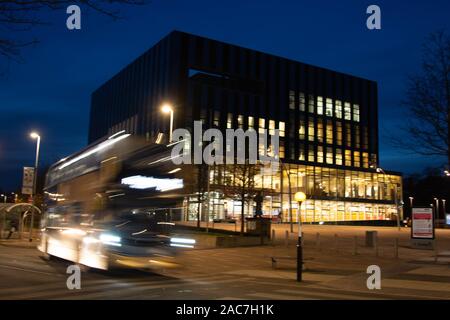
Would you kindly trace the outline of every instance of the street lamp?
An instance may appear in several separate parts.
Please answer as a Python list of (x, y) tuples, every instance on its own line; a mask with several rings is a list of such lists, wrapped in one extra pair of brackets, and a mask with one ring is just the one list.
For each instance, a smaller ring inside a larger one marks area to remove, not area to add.
[(302, 192), (296, 192), (294, 196), (295, 201), (299, 202), (298, 203), (298, 232), (297, 253), (297, 281), (300, 282), (302, 281), (302, 273), (303, 261), (302, 242), (302, 238), (301, 217), (301, 205), (306, 199), (306, 194)]
[(446, 199), (442, 199), (443, 205), (443, 210), (444, 218), (445, 220), (446, 210)]
[(174, 112), (172, 106), (168, 104), (164, 104), (161, 109), (163, 113), (169, 113), (170, 115), (170, 124), (169, 139), (169, 143), (172, 142), (172, 134), (173, 128), (174, 116)]
[(409, 198), (410, 204), (410, 216), (412, 220), (413, 205), (413, 203), (414, 197), (410, 196)]
[(435, 209), (435, 220), (436, 218), (435, 224), (436, 224), (438, 219), (439, 219), (440, 210), (439, 209), (439, 199), (435, 197), (435, 198), (432, 199), (434, 200), (436, 204)]
[(7, 197), (5, 194), (1, 194), (2, 198), (3, 196), (4, 202), (5, 203), (6, 203)]
[[(39, 155), (41, 138), (39, 134), (37, 132), (33, 132), (29, 134), (31, 138), (37, 140), (36, 147), (35, 167), (34, 172), (33, 190), (32, 195), (33, 204), (36, 205), (36, 196), (37, 180), (37, 176), (39, 160)], [(31, 217), (30, 228), (29, 240), (31, 243), (32, 239), (32, 234), (34, 218), (34, 208), (33, 208)]]

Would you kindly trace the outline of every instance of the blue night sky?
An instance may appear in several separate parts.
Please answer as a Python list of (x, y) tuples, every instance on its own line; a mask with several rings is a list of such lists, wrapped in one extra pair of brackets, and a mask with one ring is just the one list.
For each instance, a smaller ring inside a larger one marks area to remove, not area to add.
[[(39, 38), (40, 44), (23, 49), (24, 63), (0, 61), (0, 68), (7, 71), (0, 79), (0, 189), (15, 189), (21, 185), (22, 166), (33, 166), (35, 142), (27, 136), (31, 129), (39, 131), (42, 137), (42, 162), (49, 164), (86, 146), (91, 92), (168, 33), (175, 29), (200, 35), (378, 81), (379, 95), (380, 156), (381, 167), (406, 173), (421, 172), (425, 167), (443, 163), (444, 159), (434, 159), (408, 155), (387, 145), (388, 135), (398, 134), (397, 126), (403, 124), (405, 111), (400, 104), (404, 93), (407, 75), (418, 71), (420, 67), (422, 41), (431, 32), (442, 29), (450, 34), (450, 2), (446, 0), (420, 1), (323, 1), (228, 0), (215, 1), (152, 0), (149, 5), (142, 7), (124, 7), (122, 13), (127, 19), (115, 22), (108, 18), (82, 8), (82, 31), (70, 31), (65, 28), (66, 11), (49, 13), (46, 18), (53, 24), (32, 29), (29, 33), (18, 35)], [(366, 27), (366, 7), (371, 4), (380, 5), (382, 12), (382, 30), (369, 31)]]

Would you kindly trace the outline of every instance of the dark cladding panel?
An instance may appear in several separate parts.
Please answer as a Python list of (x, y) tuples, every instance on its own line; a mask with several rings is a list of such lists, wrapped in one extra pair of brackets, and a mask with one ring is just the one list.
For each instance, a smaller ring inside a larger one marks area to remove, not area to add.
[[(369, 152), (378, 156), (378, 135), (377, 90), (375, 82), (232, 45), (180, 32), (172, 32), (155, 45), (141, 57), (121, 71), (93, 94), (92, 99), (89, 140), (93, 141), (103, 136), (134, 115), (138, 115), (140, 123), (137, 134), (153, 136), (160, 132), (167, 132), (169, 122), (166, 115), (160, 113), (161, 102), (171, 102), (175, 110), (175, 127), (192, 127), (192, 121), (200, 118), (201, 114), (200, 106), (207, 110), (211, 121), (215, 110), (221, 127), (226, 127), (228, 114), (232, 115), (233, 126), (237, 125), (237, 115), (243, 115), (247, 125), (249, 116), (254, 117), (254, 126), (258, 127), (259, 118), (265, 119), (265, 125), (268, 129), (269, 120), (275, 120), (277, 128), (280, 120), (285, 122), (285, 140), (294, 139), (285, 144), (289, 154), (298, 155), (300, 146), (303, 151), (317, 150), (320, 145), (328, 154), (330, 147), (335, 155), (335, 149), (361, 151), (362, 146), (356, 149), (345, 144), (345, 130), (343, 130), (343, 144), (337, 144), (336, 139), (327, 143), (327, 123), (332, 125), (333, 138), (337, 133), (337, 123), (341, 123), (343, 129), (350, 127), (353, 136), (367, 127), (369, 139)], [(360, 109), (360, 121), (340, 119), (334, 114), (326, 113), (331, 99), (333, 111), (336, 107), (336, 101), (342, 102), (342, 110), (345, 102), (350, 103), (353, 118), (353, 107), (356, 103)], [(315, 130), (315, 141), (308, 141), (308, 127), (309, 121), (313, 123)], [(300, 120), (304, 121), (305, 138), (300, 139), (298, 133)], [(289, 109), (289, 96), (291, 89), (294, 93), (295, 108)], [(317, 114), (317, 102), (320, 95), (323, 106), (322, 114)], [(304, 111), (300, 111), (300, 97), (305, 100)], [(315, 112), (309, 112), (308, 104), (310, 99)], [(320, 125), (322, 138), (316, 137)], [(290, 157), (290, 161), (298, 162), (298, 158)], [(363, 141), (363, 134), (359, 141)]]

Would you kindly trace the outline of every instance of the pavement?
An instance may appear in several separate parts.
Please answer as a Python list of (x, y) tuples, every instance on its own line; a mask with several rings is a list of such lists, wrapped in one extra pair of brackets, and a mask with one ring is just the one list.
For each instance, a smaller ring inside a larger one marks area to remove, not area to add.
[[(411, 249), (407, 242), (408, 231), (398, 232), (395, 228), (385, 229), (380, 237), (381, 245), (376, 253), (373, 248), (365, 247), (362, 237), (354, 252), (354, 234), (363, 235), (362, 227), (324, 228), (315, 225), (305, 229), (303, 283), (295, 282), (296, 259), (295, 233), (291, 236), (287, 247), (283, 238), (285, 226), (281, 225), (275, 232), (279, 235), (274, 244), (262, 246), (216, 249), (190, 250), (184, 252), (178, 259), (184, 267), (155, 273), (132, 270), (110, 272), (96, 271), (82, 272), (81, 290), (68, 290), (66, 284), (67, 276), (66, 269), (71, 263), (61, 260), (46, 261), (35, 247), (36, 242), (31, 244), (27, 241), (0, 242), (0, 299), (177, 299), (181, 300), (200, 299), (240, 300), (261, 299), (275, 300), (348, 299), (450, 299), (450, 250), (440, 250), (436, 261), (435, 251)], [(366, 283), (369, 276), (366, 271), (369, 265), (378, 265), (381, 271), (381, 290), (368, 290)], [(400, 237), (399, 259), (394, 256), (391, 243), (392, 237)], [(447, 232), (439, 235), (441, 245), (447, 245)], [(275, 270), (270, 257), (282, 257), (278, 261)], [(317, 231), (321, 234), (319, 246), (316, 240)]]

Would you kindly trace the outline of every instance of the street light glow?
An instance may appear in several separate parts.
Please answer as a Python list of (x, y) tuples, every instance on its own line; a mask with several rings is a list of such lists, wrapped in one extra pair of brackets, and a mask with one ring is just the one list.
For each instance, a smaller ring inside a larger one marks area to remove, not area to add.
[(295, 201), (300, 202), (302, 202), (306, 200), (306, 194), (302, 192), (296, 192), (294, 196)]
[(171, 105), (167, 104), (165, 104), (163, 105), (161, 110), (165, 113), (168, 113), (173, 112), (173, 107), (172, 109)]
[(40, 135), (36, 132), (31, 132), (30, 135), (31, 138), (36, 139), (40, 138)]

